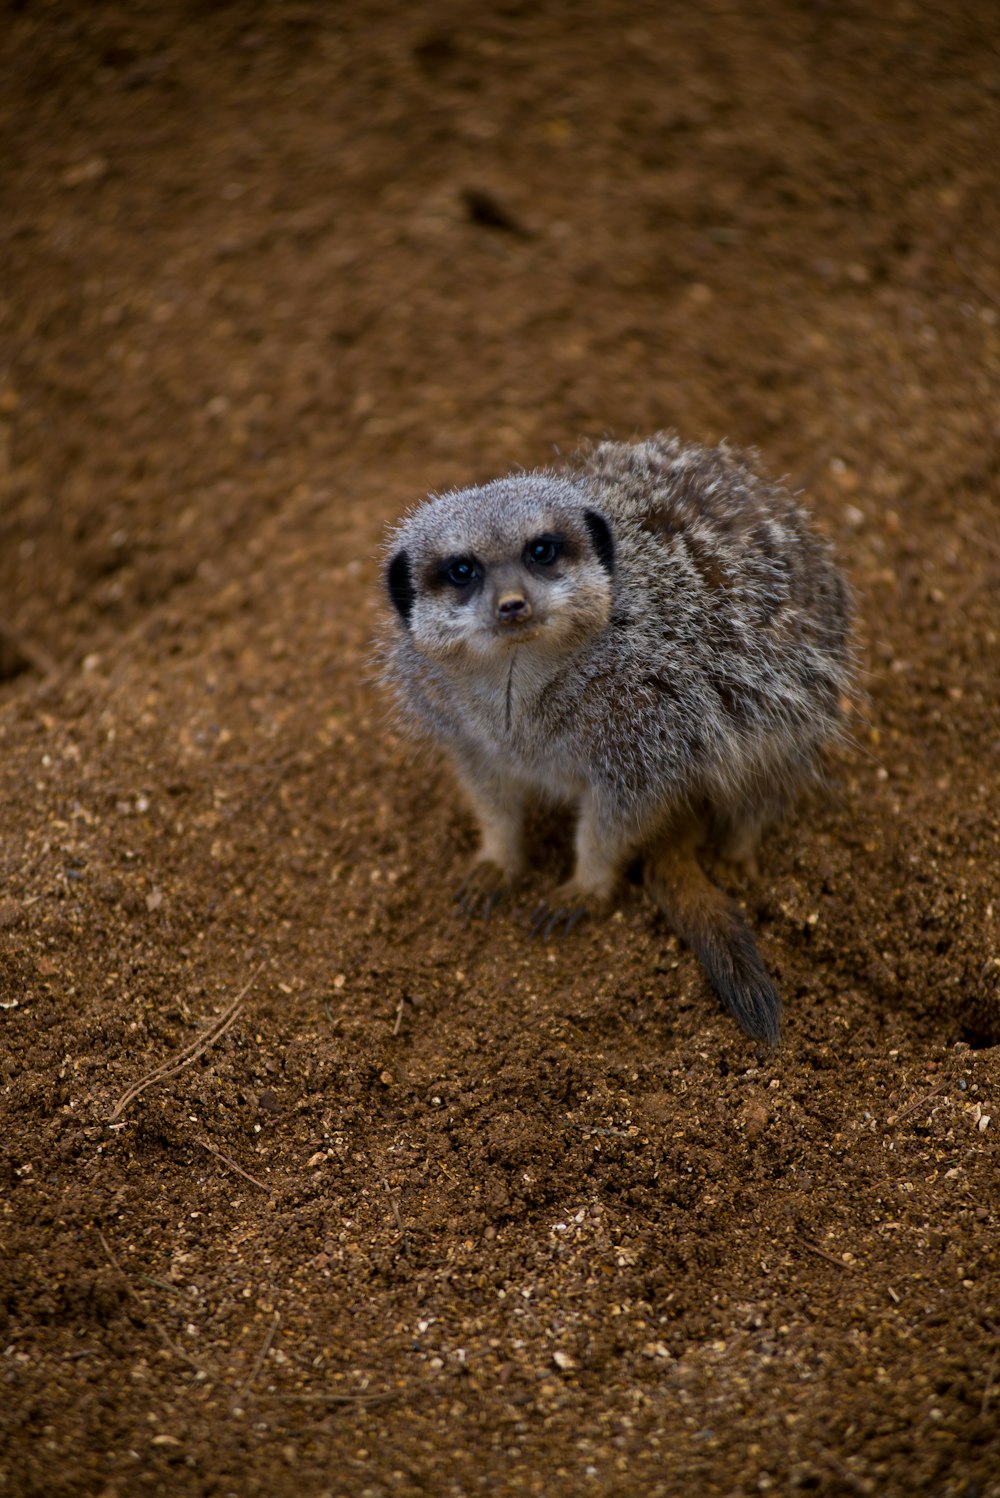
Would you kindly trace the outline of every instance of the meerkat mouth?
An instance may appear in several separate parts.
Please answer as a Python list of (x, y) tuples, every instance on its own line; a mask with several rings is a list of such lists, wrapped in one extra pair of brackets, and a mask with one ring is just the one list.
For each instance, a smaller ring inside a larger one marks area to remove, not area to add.
[(542, 634), (542, 628), (537, 625), (528, 626), (505, 624), (491, 631), (490, 638), (501, 642), (505, 645), (516, 646), (527, 643), (536, 639)]

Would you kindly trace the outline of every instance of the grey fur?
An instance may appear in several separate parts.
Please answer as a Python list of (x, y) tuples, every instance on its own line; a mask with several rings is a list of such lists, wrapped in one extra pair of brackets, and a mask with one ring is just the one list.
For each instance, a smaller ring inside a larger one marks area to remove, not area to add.
[[(431, 498), (411, 512), (392, 536), (387, 556), (398, 620), (386, 647), (386, 671), (409, 721), (428, 730), (447, 746), (478, 814), (483, 835), (480, 858), (498, 877), (513, 878), (522, 868), (521, 826), (530, 795), (579, 806), (576, 873), (564, 895), (575, 901), (607, 901), (623, 868), (694, 822), (728, 854), (752, 861), (759, 832), (816, 771), (818, 749), (841, 730), (841, 701), (852, 685), (849, 593), (827, 547), (789, 494), (755, 475), (746, 457), (724, 445), (709, 450), (660, 434), (637, 444), (603, 443), (566, 471), (537, 470)], [(557, 560), (537, 566), (524, 550), (529, 541), (544, 560), (547, 537), (562, 540)], [(444, 574), (455, 564), (474, 575), (463, 587)]]

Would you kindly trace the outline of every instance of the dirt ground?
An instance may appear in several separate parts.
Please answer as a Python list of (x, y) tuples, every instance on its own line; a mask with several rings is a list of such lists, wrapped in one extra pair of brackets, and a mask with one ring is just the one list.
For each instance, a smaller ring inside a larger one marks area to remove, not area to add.
[[(0, 23), (0, 678), (0, 1183), (0, 1491), (21, 1496), (745, 1493), (1000, 1495), (1000, 935), (997, 924), (1000, 780), (1000, 19), (994, 3), (618, 2), (195, 5), (21, 0)], [(661, 429), (759, 447), (765, 470), (804, 490), (857, 588), (865, 700), (821, 798), (766, 846), (761, 881), (737, 886), (786, 999), (783, 1045), (760, 1055), (719, 1012), (700, 971), (639, 894), (560, 943), (530, 940), (529, 911), (565, 868), (565, 840), (546, 834), (532, 887), (487, 925), (462, 926), (451, 901), (474, 844), (472, 827), (441, 761), (401, 740), (378, 688), (370, 645), (381, 616), (379, 555), (386, 524), (428, 490), (550, 460), (585, 439)]]

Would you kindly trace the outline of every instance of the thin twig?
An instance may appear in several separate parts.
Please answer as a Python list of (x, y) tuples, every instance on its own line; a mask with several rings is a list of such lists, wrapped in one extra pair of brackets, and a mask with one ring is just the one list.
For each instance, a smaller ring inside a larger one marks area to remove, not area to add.
[(870, 1490), (866, 1483), (851, 1472), (834, 1452), (825, 1448), (821, 1448), (821, 1455), (833, 1470), (853, 1491), (866, 1495)]
[(1000, 1360), (1000, 1349), (998, 1349), (992, 1358), (982, 1397), (979, 1416), (985, 1420), (995, 1385), (995, 1378)]
[(807, 1238), (799, 1237), (796, 1240), (801, 1246), (842, 1270), (849, 1271), (853, 1270), (853, 1265), (821, 1247)]
[(37, 644), (28, 641), (24, 635), (4, 620), (0, 620), (0, 679), (12, 679), (24, 669), (33, 669), (43, 677), (50, 677), (57, 670), (53, 659)]
[(140, 1274), (136, 1277), (142, 1282), (158, 1289), (166, 1291), (175, 1296), (183, 1293), (178, 1286), (172, 1285), (165, 1281), (144, 1274)]
[(950, 1084), (950, 1079), (946, 1078), (925, 1095), (908, 1105), (898, 1113), (886, 1120), (891, 1125), (897, 1124), (912, 1114), (921, 1110), (924, 1106), (942, 1093)]
[(276, 1312), (249, 1376), (241, 1388), (234, 1394), (230, 1404), (230, 1411), (233, 1412), (241, 1406), (262, 1368), (273, 1343), (281, 1321), (280, 1313)]
[(151, 1315), (145, 1303), (134, 1289), (104, 1234), (98, 1228), (98, 1238), (112, 1266), (122, 1278), (127, 1293), (140, 1309), (144, 1317), (157, 1332), (168, 1349), (177, 1357), (185, 1362), (203, 1377), (214, 1381), (215, 1375), (194, 1359), (177, 1343), (172, 1339), (162, 1324)]
[(367, 1406), (395, 1399), (400, 1396), (394, 1391), (343, 1393), (313, 1393), (285, 1394), (274, 1391), (268, 1391), (257, 1397), (274, 1399), (286, 1403), (320, 1404), (342, 1406), (353, 1404)]
[(976, 546), (984, 548), (990, 551), (995, 555), (1000, 556), (1000, 540), (990, 535), (985, 535), (964, 521), (956, 525), (960, 533), (967, 539), (973, 541)]
[(986, 285), (966, 256), (957, 247), (954, 251), (954, 258), (976, 290), (989, 302), (995, 306), (998, 305), (997, 297)]
[(301, 755), (299, 751), (295, 751), (271, 761), (269, 765), (262, 767), (274, 771), (272, 777), (258, 795), (256, 799), (250, 802), (247, 808), (248, 814), (255, 818), (264, 805), (270, 798), (286, 776), (286, 772), (301, 761)]
[(112, 1124), (140, 1094), (155, 1083), (165, 1081), (177, 1074), (222, 1038), (238, 1017), (244, 999), (264, 966), (262, 962), (254, 971), (240, 992), (207, 1033), (181, 1051), (175, 1060), (162, 1063), (132, 1086), (121, 1096), (107, 1122)]
[(221, 1163), (241, 1177), (268, 1194), (272, 1194), (273, 1188), (249, 1173), (236, 1162), (213, 1145), (204, 1140), (197, 1140), (198, 1145), (217, 1158)]
[(384, 1181), (383, 1184), (387, 1193), (390, 1206), (394, 1216), (397, 1228), (401, 1232), (405, 1231), (404, 1225), (397, 1200), (388, 1181)]

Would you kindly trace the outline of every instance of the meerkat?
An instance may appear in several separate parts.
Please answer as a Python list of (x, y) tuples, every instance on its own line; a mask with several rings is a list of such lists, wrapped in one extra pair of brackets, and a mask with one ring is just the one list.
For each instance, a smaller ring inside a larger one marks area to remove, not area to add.
[(389, 543), (384, 579), (395, 621), (385, 647), (385, 671), (408, 721), (442, 741), (479, 823), (480, 847), (462, 897), (468, 910), (484, 915), (525, 871), (524, 816), (533, 797), (575, 811), (575, 869), (547, 906), (546, 932), (608, 907), (625, 871), (641, 862), (644, 886), (678, 936), (694, 950), (723, 1006), (755, 1041), (777, 1043), (782, 1002), (739, 907), (705, 875), (698, 856), (705, 847), (754, 871), (759, 838), (817, 771), (819, 750), (842, 731), (843, 703), (852, 683), (850, 593), (827, 545), (790, 493), (756, 475), (749, 457), (727, 446), (702, 447), (662, 434), (637, 443), (604, 442), (565, 469), (523, 472), (427, 499), (402, 520)]

